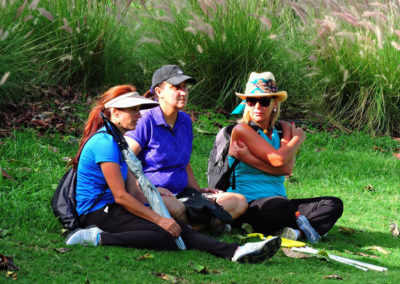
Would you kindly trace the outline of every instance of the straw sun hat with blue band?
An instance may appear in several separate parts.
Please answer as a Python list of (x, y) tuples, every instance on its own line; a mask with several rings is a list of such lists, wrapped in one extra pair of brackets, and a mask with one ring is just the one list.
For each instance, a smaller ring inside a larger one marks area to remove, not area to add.
[(280, 102), (284, 102), (287, 98), (287, 91), (278, 91), (278, 88), (276, 84), (274, 75), (270, 72), (258, 73), (252, 72), (246, 85), (246, 89), (244, 94), (236, 93), (237, 96), (243, 100), (232, 112), (231, 114), (243, 114), (245, 108), (246, 102), (246, 97), (274, 97)]

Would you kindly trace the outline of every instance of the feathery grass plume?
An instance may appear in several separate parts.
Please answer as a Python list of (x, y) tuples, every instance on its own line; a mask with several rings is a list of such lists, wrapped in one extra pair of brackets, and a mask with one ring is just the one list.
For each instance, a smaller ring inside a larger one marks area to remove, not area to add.
[(209, 17), (213, 15), (216, 12), (217, 8), (216, 4), (211, 0), (198, 0), (199, 4), (199, 5), (205, 14)]
[(272, 40), (277, 40), (278, 38), (279, 37), (275, 34), (271, 34), (268, 38)]
[(388, 6), (382, 3), (378, 2), (373, 2), (368, 4), (371, 6), (373, 6), (381, 8), (385, 10), (386, 11), (388, 11)]
[(154, 38), (142, 37), (138, 42), (138, 44), (145, 43), (157, 44), (157, 45), (161, 44), (161, 41), (158, 39)]
[(59, 61), (63, 62), (67, 61), (71, 61), (73, 60), (73, 56), (71, 55), (66, 55), (61, 57), (60, 56)]
[(198, 44), (197, 47), (197, 49), (199, 53), (203, 53), (203, 47), (202, 49), (201, 45)]
[(344, 38), (350, 40), (352, 43), (353, 41), (354, 43), (355, 39), (354, 33), (347, 31), (340, 31), (342, 32), (337, 32), (335, 35), (343, 39)]
[[(335, 1), (331, 0), (325, 0), (324, 2), (326, 9), (331, 11), (338, 12), (343, 12), (343, 10)], [(314, 4), (316, 3), (313, 0)]]
[(197, 33), (197, 31), (194, 27), (188, 26), (190, 27), (186, 27), (184, 30), (184, 31), (192, 33), (194, 35), (198, 34)]
[(364, 11), (362, 15), (362, 17), (366, 18), (367, 17), (371, 17), (377, 19), (381, 19), (385, 22), (389, 21), (388, 20), (387, 16), (385, 16), (382, 12), (376, 11)]
[(394, 32), (399, 38), (400, 40), (400, 30), (394, 30)]
[(361, 43), (363, 42), (369, 46), (372, 46), (373, 45), (373, 41), (370, 37), (363, 35), (359, 33), (355, 34), (357, 35), (358, 42)]
[(3, 32), (1, 29), (0, 36), (0, 41), (4, 41), (8, 38), (9, 34), (9, 32), (7, 31)]
[(370, 26), (370, 22), (362, 21), (358, 21), (358, 25), (361, 27), (362, 27), (368, 32), (373, 31), (373, 29), (371, 25)]
[(40, 13), (42, 15), (48, 19), (49, 21), (53, 22), (54, 20), (53, 16), (46, 10), (43, 8), (38, 8), (38, 10)]
[(7, 71), (9, 72), (7, 72), (4, 74), (3, 75), (0, 81), (0, 85), (4, 85), (11, 73), (12, 72)]
[(32, 15), (28, 15), (24, 18), (24, 22), (27, 22), (33, 19), (33, 16)]
[(343, 12), (341, 13), (334, 12), (332, 14), (338, 17), (339, 17), (344, 20), (348, 23), (355, 27), (358, 27), (358, 20), (352, 14)]
[(68, 32), (69, 34), (73, 34), (73, 30), (72, 29), (69, 25), (68, 20), (65, 18), (63, 18), (63, 24), (64, 24), (61, 28)]
[[(197, 15), (192, 13), (193, 19), (194, 20), (188, 20), (188, 22), (192, 27), (192, 28), (205, 34), (213, 41), (214, 41), (215, 37), (214, 30), (211, 24), (204, 22), (204, 21), (201, 17)], [(185, 30), (187, 29), (186, 27)]]
[(395, 49), (400, 51), (400, 44), (398, 42), (392, 41), (391, 40), (391, 44)]
[(24, 1), (21, 5), (17, 10), (16, 17), (15, 15), (15, 20), (18, 19), (22, 12), (25, 8), (28, 2), (28, 0), (24, 0)]
[(32, 10), (36, 10), (40, 0), (32, 0), (29, 6), (29, 9)]
[(290, 6), (292, 8), (302, 21), (304, 25), (306, 25), (308, 24), (308, 20), (307, 19), (308, 15), (306, 11), (298, 4), (292, 2), (288, 2), (288, 3)]
[(214, 0), (217, 5), (218, 3), (218, 7), (219, 5), (225, 13), (227, 10), (227, 5), (226, 0)]
[(261, 23), (265, 25), (264, 26), (268, 29), (266, 30), (271, 30), (272, 26), (272, 22), (267, 18), (265, 16), (261, 16), (260, 19)]
[(33, 29), (29, 31), (24, 37), (24, 39), (28, 38), (33, 32), (35, 30)]
[(173, 15), (170, 8), (169, 7), (165, 2), (162, 2), (158, 4), (153, 8), (158, 9), (160, 9), (164, 11), (168, 16), (172, 17)]
[(168, 16), (159, 16), (157, 19), (164, 22), (174, 23), (174, 19)]
[(343, 83), (347, 82), (347, 81), (349, 77), (349, 70), (345, 69), (343, 73)]
[(327, 45), (327, 39), (331, 33), (332, 34), (337, 28), (337, 26), (335, 22), (332, 17), (326, 16), (324, 16), (326, 17), (322, 20), (317, 19), (315, 20), (317, 28), (317, 36), (315, 40), (316, 42), (320, 42), (321, 43), (325, 46)]
[(378, 47), (379, 49), (383, 49), (383, 39), (382, 32), (379, 26), (380, 25), (375, 25), (374, 30), (376, 36)]

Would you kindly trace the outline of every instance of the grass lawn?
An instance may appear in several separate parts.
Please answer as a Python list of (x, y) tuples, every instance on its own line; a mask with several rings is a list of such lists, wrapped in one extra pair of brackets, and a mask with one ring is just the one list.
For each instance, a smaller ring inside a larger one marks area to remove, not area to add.
[[(362, 133), (344, 134), (334, 132), (308, 133), (306, 141), (299, 152), (293, 177), (286, 181), (288, 195), (293, 198), (332, 195), (340, 197), (344, 202), (344, 214), (323, 242), (312, 246), (330, 253), (386, 267), (387, 272), (362, 271), (350, 266), (331, 261), (324, 261), (319, 258), (300, 259), (288, 258), (281, 252), (269, 261), (259, 265), (239, 264), (194, 251), (161, 252), (117, 247), (69, 247), (63, 252), (65, 238), (61, 235), (61, 227), (52, 214), (50, 202), (54, 190), (65, 169), (65, 157), (74, 156), (77, 146), (72, 137), (49, 134), (41, 135), (33, 129), (13, 132), (7, 137), (0, 138), (0, 166), (10, 177), (0, 176), (0, 253), (14, 258), (14, 263), (21, 269), (17, 272), (18, 280), (24, 282), (85, 283), (158, 283), (166, 282), (159, 277), (164, 272), (171, 282), (189, 283), (316, 283), (328, 281), (323, 277), (335, 274), (352, 283), (396, 283), (400, 276), (400, 251), (399, 238), (394, 238), (390, 232), (390, 223), (400, 223), (400, 161), (392, 155), (400, 147), (397, 141), (387, 137), (373, 138)], [(215, 137), (207, 132), (216, 133), (217, 128), (210, 126), (209, 117), (203, 116), (195, 124), (195, 136), (192, 166), (201, 186), (207, 186), (206, 173), (208, 156)], [(226, 241), (236, 241), (234, 235), (241, 232), (233, 231), (231, 235), (216, 236)], [(196, 271), (197, 265), (206, 266), (209, 274), (202, 274)], [(351, 234), (344, 234), (338, 227), (349, 227), (356, 231)], [(0, 271), (0, 283), (7, 280), (5, 271)], [(140, 260), (148, 252), (154, 257)], [(383, 248), (385, 252), (374, 250), (374, 245)]]

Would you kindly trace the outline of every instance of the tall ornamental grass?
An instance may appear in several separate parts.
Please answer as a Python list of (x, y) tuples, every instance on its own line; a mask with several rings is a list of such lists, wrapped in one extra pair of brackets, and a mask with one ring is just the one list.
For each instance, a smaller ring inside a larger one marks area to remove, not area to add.
[(5, 0), (0, 3), (0, 76), (3, 80), (0, 85), (0, 92), (3, 99), (13, 100), (23, 97), (29, 86), (68, 85), (78, 88), (91, 89), (114, 84), (130, 82), (136, 84), (142, 73), (133, 51), (138, 37), (132, 30), (133, 18), (128, 25), (125, 20), (128, 6), (117, 6), (104, 1), (10, 1)]
[(248, 77), (251, 72), (271, 71), (276, 75), (278, 83), (288, 76), (285, 71), (289, 70), (293, 73), (301, 65), (291, 65), (290, 69), (282, 59), (290, 57), (283, 38), (285, 34), (285, 23), (292, 15), (290, 9), (282, 7), (282, 1), (271, 1), (217, 0), (153, 1), (149, 0), (145, 2), (144, 8), (140, 16), (142, 20), (143, 37), (140, 41), (142, 58), (146, 58), (144, 69), (148, 72), (147, 79), (161, 64), (178, 64), (198, 81), (191, 92), (190, 99), (192, 103), (208, 107), (225, 106), (228, 110), (238, 103), (234, 92), (243, 92)]
[(289, 97), (284, 114), (304, 112), (319, 113), (336, 123), (375, 134), (400, 134), (400, 69), (400, 1), (332, 0), (317, 1), (307, 0), (288, 1), (208, 0), (149, 0), (143, 1), (121, 0), (79, 0), (61, 1), (39, 0), (0, 0), (0, 100), (19, 100), (30, 93), (31, 87), (55, 85), (70, 86), (82, 91), (104, 89), (112, 85), (123, 83), (134, 83), (142, 92), (149, 87), (152, 73), (163, 64), (178, 64), (198, 81), (191, 91), (190, 100), (192, 104), (213, 108), (222, 107), (229, 112), (239, 101), (234, 92), (243, 92), (250, 72), (270, 71), (275, 74), (279, 88), (288, 91)]
[(336, 1), (328, 0), (318, 4), (314, 1), (300, 0), (291, 5), (308, 28), (308, 33), (315, 35), (310, 43), (313, 48), (316, 59), (315, 64), (309, 71), (306, 76), (312, 79), (316, 101), (322, 108), (324, 112), (337, 121), (351, 126), (356, 129), (361, 129), (377, 134), (400, 133), (400, 5), (399, 1)]

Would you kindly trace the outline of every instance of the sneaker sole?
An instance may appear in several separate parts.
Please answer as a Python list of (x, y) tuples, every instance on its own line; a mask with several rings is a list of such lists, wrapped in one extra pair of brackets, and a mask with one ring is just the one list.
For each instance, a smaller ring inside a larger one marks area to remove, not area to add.
[(266, 245), (262, 248), (261, 252), (255, 252), (257, 253), (247, 255), (237, 261), (240, 263), (259, 263), (270, 258), (275, 255), (278, 251), (280, 247), (282, 242), (280, 237), (275, 237), (265, 244)]

